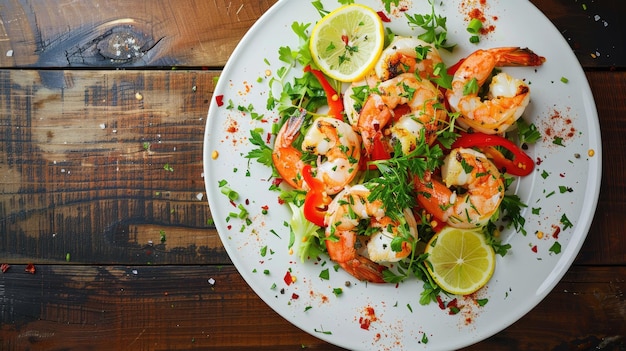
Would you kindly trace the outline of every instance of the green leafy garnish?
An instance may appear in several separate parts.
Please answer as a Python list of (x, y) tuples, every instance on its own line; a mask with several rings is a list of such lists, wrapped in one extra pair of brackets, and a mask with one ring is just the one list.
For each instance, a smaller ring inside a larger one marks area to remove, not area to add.
[(407, 17), (409, 26), (421, 28), (424, 32), (418, 35), (418, 38), (428, 43), (432, 44), (437, 48), (443, 48), (451, 52), (455, 45), (446, 45), (447, 30), (446, 25), (447, 18), (436, 14), (434, 0), (429, 0), (429, 4), (431, 5), (431, 13), (427, 14), (419, 14), (411, 15), (407, 13), (406, 16)]
[(518, 134), (520, 140), (520, 144), (533, 144), (537, 142), (537, 141), (541, 139), (541, 134), (535, 125), (531, 123), (526, 122), (522, 117), (516, 121), (516, 123)]
[(415, 176), (422, 178), (426, 171), (430, 171), (435, 169), (441, 165), (443, 156), (443, 152), (438, 145), (431, 147), (426, 143), (423, 135), (422, 135), (416, 148), (408, 154), (404, 155), (400, 144), (395, 144), (394, 156), (386, 160), (378, 160), (370, 163), (377, 167), (381, 176), (370, 179), (368, 187), (371, 189), (370, 200), (378, 199), (382, 200), (386, 210), (396, 213), (400, 213), (407, 208), (414, 208), (416, 201), (413, 178)]
[(269, 147), (263, 139), (260, 133), (263, 130), (257, 129), (253, 129), (249, 131), (251, 135), (250, 142), (257, 148), (251, 149), (245, 157), (249, 159), (256, 159), (260, 163), (266, 166), (271, 167), (273, 166), (272, 153), (273, 149)]

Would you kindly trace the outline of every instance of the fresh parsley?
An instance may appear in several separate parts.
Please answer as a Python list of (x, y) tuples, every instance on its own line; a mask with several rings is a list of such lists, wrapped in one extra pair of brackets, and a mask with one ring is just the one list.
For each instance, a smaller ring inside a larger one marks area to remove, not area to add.
[[(407, 17), (409, 26), (415, 28), (421, 28), (424, 32), (418, 35), (418, 38), (428, 43), (432, 44), (437, 48), (443, 48), (451, 52), (455, 45), (447, 45), (447, 29), (446, 24), (447, 18), (436, 14), (434, 0), (429, 0), (429, 4), (431, 5), (431, 13), (427, 14), (417, 14), (411, 15), (407, 13), (406, 16)], [(394, 1), (394, 0), (387, 0), (387, 2)], [(395, 0), (396, 5), (398, 0)]]

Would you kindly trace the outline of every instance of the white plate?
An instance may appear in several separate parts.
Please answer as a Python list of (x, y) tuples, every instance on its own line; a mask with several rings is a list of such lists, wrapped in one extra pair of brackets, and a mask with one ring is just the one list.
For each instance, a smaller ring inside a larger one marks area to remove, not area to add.
[[(506, 328), (536, 306), (561, 279), (581, 248), (595, 212), (601, 176), (601, 142), (596, 108), (585, 75), (571, 49), (551, 22), (528, 1), (490, 1), (483, 9), (488, 22), (496, 26), (494, 31), (482, 39), (478, 46), (469, 43), (466, 30), (469, 8), (464, 0), (437, 2), (437, 13), (447, 17), (448, 41), (458, 45), (452, 54), (442, 53), (448, 66), (478, 47), (513, 46), (528, 47), (548, 60), (540, 68), (506, 68), (507, 72), (527, 80), (531, 87), (531, 102), (523, 117), (534, 123), (544, 135), (544, 140), (530, 147), (529, 154), (541, 162), (534, 173), (518, 181), (515, 191), (528, 206), (524, 211), (527, 235), (506, 230), (501, 238), (513, 246), (507, 257), (498, 256), (495, 274), (488, 285), (471, 298), (460, 298), (461, 312), (453, 316), (433, 303), (425, 307), (418, 303), (423, 282), (409, 281), (397, 286), (360, 283), (344, 272), (334, 272), (329, 260), (301, 262), (287, 251), (289, 232), (284, 223), (290, 218), (289, 210), (277, 202), (277, 193), (269, 190), (270, 169), (243, 158), (252, 147), (248, 140), (250, 128), (262, 128), (269, 131), (277, 113), (266, 110), (268, 70), (273, 74), (283, 65), (278, 59), (278, 48), (283, 46), (297, 47), (299, 43), (291, 28), (292, 22), (313, 23), (320, 17), (309, 1), (292, 1), (282, 0), (271, 8), (248, 32), (234, 51), (219, 80), (209, 110), (204, 144), (204, 173), (208, 198), (213, 218), (227, 252), (244, 279), (263, 300), (283, 317), (303, 330), (330, 343), (349, 349), (378, 350), (446, 350), (459, 348), (482, 340)], [(250, 226), (239, 220), (225, 220), (231, 212), (239, 212), (220, 191), (217, 183), (225, 179), (240, 196), (239, 201), (249, 212)], [(390, 16), (393, 23), (387, 23), (397, 34), (414, 35), (421, 33), (410, 29), (402, 12)], [(410, 14), (430, 12), (428, 1), (402, 1)], [(232, 100), (234, 106), (252, 106), (265, 120), (253, 120), (248, 113), (226, 108)], [(379, 0), (361, 1), (379, 11), (383, 6)], [(288, 286), (283, 279), (288, 270), (297, 280)], [(319, 278), (319, 272), (330, 267), (330, 281)], [(326, 10), (338, 6), (338, 1), (324, 1)], [(562, 246), (559, 254), (549, 251), (557, 241)], [(483, 308), (476, 305), (476, 298), (489, 300)], [(574, 225), (566, 229), (562, 222), (563, 215)], [(563, 146), (553, 144), (555, 136), (563, 139)], [(343, 294), (335, 296), (332, 288), (343, 288)], [(371, 322), (367, 330), (360, 326), (367, 318)], [(221, 95), (225, 104), (218, 107), (217, 100)], [(267, 214), (261, 213), (266, 205), (270, 208)], [(560, 228), (557, 238), (555, 226)], [(266, 256), (260, 254), (267, 247)]]

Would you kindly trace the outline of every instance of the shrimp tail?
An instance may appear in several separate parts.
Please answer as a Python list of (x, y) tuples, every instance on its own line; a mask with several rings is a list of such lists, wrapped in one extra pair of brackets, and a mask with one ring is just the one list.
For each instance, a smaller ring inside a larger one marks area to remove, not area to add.
[(356, 235), (352, 232), (339, 231), (335, 234), (339, 240), (325, 240), (326, 246), (330, 258), (337, 263), (349, 274), (360, 280), (375, 283), (385, 283), (382, 273), (386, 267), (375, 262), (366, 257), (358, 254), (355, 247), (358, 240)]
[(300, 108), (300, 114), (292, 116), (287, 120), (281, 128), (276, 137), (275, 144), (272, 153), (272, 161), (277, 171), (284, 180), (291, 186), (297, 189), (301, 189), (303, 185), (301, 173), (300, 172), (303, 165), (301, 160), (302, 152), (292, 145), (299, 133), (306, 116), (306, 110)]
[(546, 61), (545, 57), (540, 56), (535, 53), (531, 50), (527, 48), (513, 47), (508, 48), (500, 48), (492, 49), (497, 51), (497, 62), (496, 66), (500, 67), (505, 66), (540, 66)]
[[(300, 113), (297, 115), (290, 116), (288, 120), (285, 122), (286, 124), (284, 132), (285, 137), (279, 141), (284, 142), (291, 144), (291, 143), (299, 131), (305, 119), (307, 112), (304, 108), (299, 110)], [(288, 145), (283, 145), (286, 146)]]
[(345, 262), (339, 263), (342, 268), (347, 272), (359, 280), (374, 283), (385, 283), (382, 272), (387, 268), (382, 265), (376, 263), (363, 256), (357, 256), (352, 259)]

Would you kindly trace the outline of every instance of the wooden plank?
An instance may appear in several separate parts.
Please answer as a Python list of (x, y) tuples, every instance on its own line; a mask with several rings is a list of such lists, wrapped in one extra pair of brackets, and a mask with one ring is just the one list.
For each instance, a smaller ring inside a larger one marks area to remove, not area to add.
[[(301, 331), (276, 314), (254, 294), (232, 267), (202, 266), (86, 266), (48, 265), (38, 266), (35, 275), (23, 272), (24, 266), (16, 265), (0, 276), (2, 308), (0, 312), (0, 350), (84, 350), (98, 345), (98, 349), (118, 350), (131, 348), (135, 350), (182, 349), (225, 350), (279, 350), (310, 349), (339, 350)], [(623, 298), (626, 282), (616, 276), (626, 277), (626, 267), (576, 267), (570, 270), (550, 295), (531, 312), (508, 329), (466, 350), (545, 350), (593, 348), (603, 345), (603, 350), (622, 350), (626, 345), (625, 302)]]
[(117, 1), (95, 2), (10, 0), (4, 2), (0, 8), (0, 67), (107, 67), (160, 66), (223, 66), (233, 49), (250, 26), (276, 1), (264, 0), (231, 1), (227, 0), (204, 1), (198, 0)]
[(577, 263), (586, 264), (611, 264), (624, 265), (626, 261), (626, 240), (621, 239), (625, 223), (623, 214), (626, 209), (626, 189), (622, 180), (623, 166), (626, 162), (626, 156), (622, 150), (626, 150), (626, 142), (622, 136), (626, 133), (626, 124), (622, 116), (626, 115), (626, 105), (621, 97), (626, 96), (626, 72), (587, 72), (587, 76), (593, 92), (599, 116), (602, 136), (603, 158), (603, 170), (598, 206), (586, 241), (579, 255)]
[[(250, 27), (276, 1), (270, 0), (213, 1), (191, 0), (160, 0), (147, 2), (117, 1), (98, 2), (8, 0), (0, 8), (0, 67), (100, 67), (223, 66), (236, 45)], [(533, 0), (535, 4), (550, 18), (569, 43), (585, 67), (626, 67), (626, 49), (622, 44), (626, 39), (625, 27), (620, 25), (620, 15), (626, 12), (626, 4), (619, 0), (583, 3), (557, 0), (543, 1)]]
[(212, 224), (204, 187), (202, 161), (203, 133), (216, 73), (208, 71), (109, 71), (53, 71), (39, 72), (30, 71), (0, 71), (0, 139), (0, 243), (2, 255), (40, 261), (62, 261), (68, 252), (75, 262), (194, 263), (223, 263), (228, 261)]

